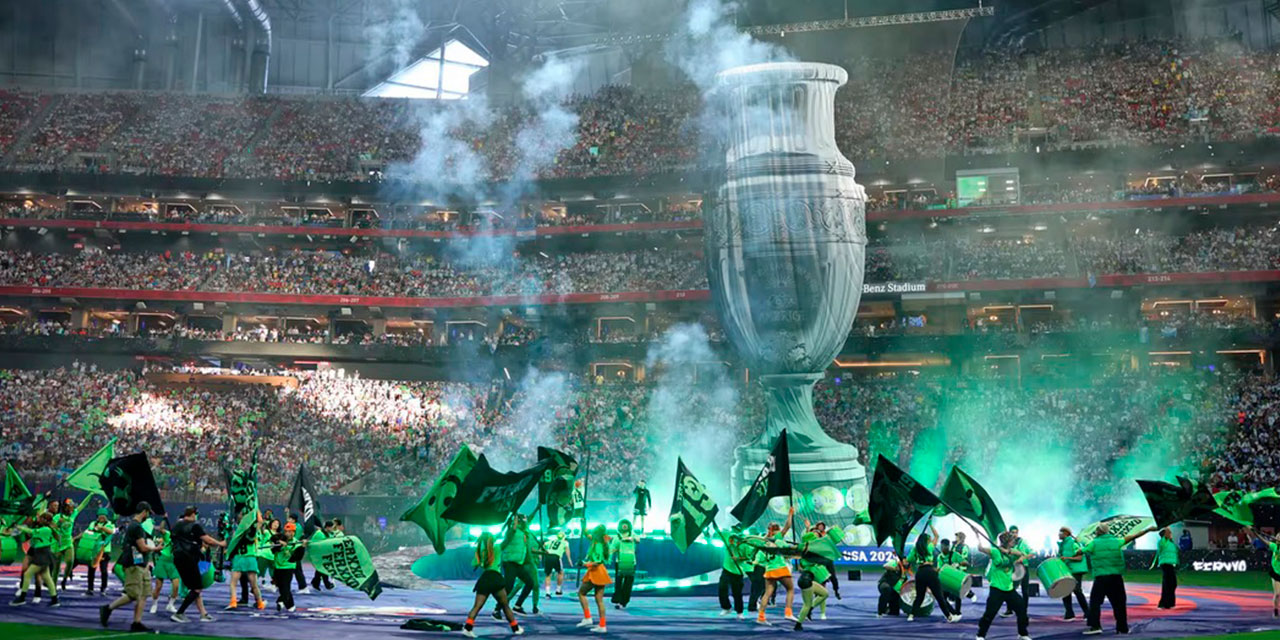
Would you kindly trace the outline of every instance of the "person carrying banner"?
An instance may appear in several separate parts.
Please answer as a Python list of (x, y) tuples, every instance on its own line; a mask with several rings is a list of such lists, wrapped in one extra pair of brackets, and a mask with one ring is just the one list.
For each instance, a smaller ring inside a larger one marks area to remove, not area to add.
[[(61, 512), (54, 520), (54, 527), (58, 530), (59, 540), (54, 549), (54, 555), (61, 565), (62, 573), (61, 591), (66, 591), (75, 567), (75, 548), (76, 538), (73, 534), (75, 522), (83, 508), (94, 498), (94, 494), (90, 494), (83, 499), (79, 505), (73, 507), (70, 499), (64, 500)], [(55, 578), (59, 568), (54, 567)]]
[[(749, 558), (755, 554), (755, 549), (746, 543), (741, 532), (735, 527), (726, 538), (721, 532), (721, 536), (725, 544), (725, 555), (718, 584), (718, 594), (722, 617), (736, 613), (739, 620), (744, 620), (743, 590), (744, 586), (744, 572), (752, 570), (753, 566)], [(730, 601), (730, 591), (733, 597), (732, 608)]]
[(1176, 590), (1178, 585), (1176, 573), (1178, 562), (1178, 548), (1168, 527), (1160, 529), (1156, 553), (1153, 559), (1153, 567), (1159, 567), (1162, 574), (1161, 591), (1161, 597), (1157, 605), (1157, 609), (1173, 609), (1176, 605)]
[(102, 627), (108, 626), (110, 616), (113, 611), (130, 603), (134, 603), (134, 613), (130, 631), (135, 632), (147, 632), (151, 630), (141, 623), (150, 584), (149, 567), (152, 555), (162, 549), (151, 541), (142, 524), (152, 516), (151, 505), (143, 500), (136, 504), (137, 512), (129, 522), (123, 538), (123, 545), (117, 563), (123, 570), (124, 578), (124, 592), (122, 596), (110, 604), (104, 605), (99, 609), (99, 620)]
[[(829, 577), (819, 582), (831, 584), (831, 591), (838, 601), (841, 597), (839, 593), (839, 582), (834, 562), (839, 553), (838, 547), (843, 540), (844, 532), (838, 527), (829, 529), (824, 521), (813, 525), (809, 525), (806, 520), (806, 532), (801, 541), (811, 543), (815, 550), (822, 552), (807, 555), (808, 562), (822, 564), (825, 569), (824, 574)], [(822, 611), (825, 620), (825, 605)]]
[[(591, 627), (590, 632), (606, 633), (606, 618), (603, 597), (604, 589), (612, 582), (607, 570), (607, 563), (609, 556), (610, 539), (603, 525), (599, 525), (589, 533), (590, 545), (582, 564), (588, 569), (578, 589), (578, 598), (583, 610), (583, 620), (578, 623), (576, 627)], [(586, 596), (590, 593), (594, 593), (599, 618), (597, 626), (593, 626), (589, 602)]]
[(168, 530), (167, 520), (161, 519), (155, 522), (152, 537), (160, 543), (162, 550), (156, 555), (153, 567), (153, 576), (154, 585), (151, 597), (152, 603), (149, 612), (153, 615), (157, 613), (163, 585), (165, 580), (169, 580), (171, 584), (171, 590), (165, 612), (172, 614), (177, 612), (177, 603), (180, 579), (173, 561), (171, 534)]
[(294, 530), (283, 530), (273, 536), (270, 542), (271, 546), (273, 569), (272, 577), (278, 593), (276, 607), (277, 612), (283, 610), (291, 613), (295, 611), (295, 605), (291, 587), (295, 577), (294, 570), (300, 559), (300, 553), (305, 544), (294, 539)]
[(499, 570), (501, 562), (501, 552), (500, 545), (495, 544), (495, 538), (492, 533), (484, 532), (477, 541), (473, 565), (483, 570), (472, 591), (476, 594), (473, 606), (468, 613), (463, 631), (464, 636), (475, 638), (474, 630), (475, 618), (483, 608), (488, 598), (493, 595), (499, 608), (505, 616), (514, 635), (520, 635), (524, 633), (508, 601), (507, 581)]
[(617, 529), (618, 535), (612, 540), (610, 548), (610, 555), (616, 559), (616, 565), (617, 579), (611, 601), (617, 609), (625, 609), (629, 604), (635, 580), (637, 566), (636, 557), (636, 548), (641, 537), (633, 531), (631, 521), (624, 519), (618, 522)]
[[(1030, 640), (1028, 627), (1027, 602), (1017, 592), (1011, 576), (1015, 561), (1026, 556), (1016, 548), (1016, 536), (1010, 531), (1000, 533), (998, 547), (988, 549), (980, 543), (979, 550), (990, 555), (990, 561), (987, 573), (989, 581), (989, 593), (985, 610), (978, 623), (977, 640), (985, 640), (986, 635), (1002, 604), (1012, 608), (1016, 616), (1017, 630), (1020, 640)], [(918, 581), (916, 593), (920, 592)]]
[(900, 616), (901, 596), (897, 586), (907, 572), (907, 566), (904, 559), (895, 557), (894, 560), (887, 561), (884, 565), (884, 570), (877, 584), (879, 595), (877, 606), (877, 618), (881, 618), (886, 615)]
[(635, 498), (633, 512), (633, 516), (636, 521), (636, 525), (642, 534), (644, 530), (644, 522), (648, 509), (652, 506), (651, 493), (646, 487), (645, 483), (642, 479), (633, 490)]
[[(784, 618), (793, 622), (797, 622), (792, 609), (795, 592), (795, 586), (787, 558), (780, 554), (766, 554), (764, 560), (764, 571), (765, 587), (758, 606), (756, 623), (761, 625), (772, 626), (765, 615), (768, 605), (779, 583), (785, 589)], [(765, 547), (777, 547), (784, 543), (787, 534), (793, 525), (795, 510), (793, 505), (789, 510), (787, 519), (782, 527), (775, 523), (770, 523), (765, 539)]]
[[(529, 593), (537, 591), (536, 566), (531, 572), (529, 560), (534, 549), (535, 542), (528, 528), (527, 521), (524, 515), (515, 512), (508, 520), (506, 534), (500, 546), (501, 552), (501, 568), (506, 580), (506, 590), (508, 594), (514, 594), (517, 580), (522, 584), (522, 591), (513, 608), (516, 613), (525, 614), (522, 604)], [(493, 614), (494, 619), (501, 619), (502, 611), (496, 605)], [(534, 614), (538, 613), (535, 605)]]
[(235, 610), (240, 605), (236, 597), (236, 589), (242, 577), (246, 577), (253, 596), (255, 600), (255, 608), (261, 610), (265, 609), (265, 603), (262, 598), (258, 582), (258, 553), (257, 532), (262, 525), (263, 521), (261, 512), (257, 512), (253, 523), (249, 525), (248, 531), (244, 533), (236, 547), (228, 550), (231, 560), (231, 574), (229, 582), (230, 592), (230, 601), (225, 610)]
[[(310, 585), (312, 591), (320, 592), (322, 580), (325, 589), (330, 590), (334, 589), (334, 585), (330, 576), (313, 566), (313, 574)], [(332, 536), (336, 535), (335, 530), (334, 521), (326, 521), (323, 525), (314, 532), (308, 541), (313, 544), (326, 539)]]
[(908, 622), (913, 621), (915, 612), (920, 610), (927, 592), (931, 594), (947, 622), (958, 622), (962, 617), (953, 611), (943, 595), (937, 567), (934, 563), (936, 552), (931, 540), (931, 535), (936, 537), (936, 530), (930, 525), (930, 533), (921, 533), (907, 559), (908, 564), (915, 576), (915, 593), (913, 602), (908, 612)]
[(1257, 531), (1251, 526), (1247, 526), (1245, 530), (1247, 535), (1264, 542), (1271, 555), (1270, 561), (1268, 565), (1268, 571), (1273, 592), (1273, 618), (1280, 618), (1280, 540)]
[(800, 573), (796, 583), (801, 592), (803, 605), (794, 627), (794, 631), (803, 631), (803, 623), (812, 619), (812, 611), (816, 607), (820, 610), (821, 619), (826, 620), (826, 603), (829, 595), (824, 583), (832, 577), (826, 559), (809, 548), (812, 543), (821, 544), (823, 539), (809, 537), (801, 548), (799, 561)]
[(96, 522), (90, 524), (89, 531), (98, 537), (99, 543), (99, 550), (95, 557), (88, 567), (88, 580), (86, 596), (92, 596), (96, 570), (101, 572), (100, 594), (105, 596), (111, 556), (113, 551), (112, 539), (116, 531), (116, 527), (110, 518), (110, 509), (101, 507), (97, 512)]
[(1076, 586), (1074, 592), (1063, 598), (1064, 612), (1064, 620), (1072, 620), (1076, 618), (1072, 600), (1073, 594), (1079, 602), (1082, 614), (1087, 617), (1089, 610), (1089, 606), (1083, 591), (1084, 579), (1088, 571), (1088, 565), (1084, 558), (1084, 553), (1082, 548), (1078, 543), (1069, 527), (1064, 526), (1059, 529), (1058, 557), (1065, 562), (1069, 570), (1076, 581)]
[(563, 586), (565, 574), (564, 569), (566, 562), (572, 566), (572, 559), (570, 553), (570, 547), (565, 532), (559, 528), (552, 532), (552, 536), (545, 542), (545, 550), (543, 554), (543, 568), (545, 575), (544, 583), (547, 597), (552, 598), (551, 585), (552, 575), (556, 575), (556, 587), (555, 596), (563, 595)]
[[(1008, 532), (1014, 536), (1014, 548), (1020, 552), (1023, 556), (1028, 558), (1034, 554), (1028, 544), (1019, 536), (1019, 529), (1016, 525), (1009, 527)], [(1018, 561), (1014, 564), (1021, 564), (1024, 570), (1021, 579), (1017, 581), (1017, 585), (1020, 589), (1022, 598), (1024, 602), (1029, 601), (1030, 577), (1031, 572), (1022, 561)], [(1002, 615), (1006, 617), (1014, 615), (1012, 605), (1008, 605)]]
[(14, 599), (10, 602), (10, 606), (21, 606), (27, 603), (26, 592), (30, 583), (34, 580), (48, 587), (51, 597), (49, 607), (60, 607), (55, 574), (59, 566), (53, 552), (58, 540), (59, 534), (54, 524), (54, 514), (47, 511), (37, 516), (31, 527), (16, 524), (15, 528), (30, 539), (27, 553), (28, 563), (22, 571), (20, 585)]
[(1123, 576), (1125, 567), (1123, 553), (1123, 548), (1145, 534), (1157, 530), (1154, 526), (1130, 534), (1123, 539), (1111, 534), (1109, 525), (1104, 521), (1097, 526), (1095, 537), (1084, 546), (1084, 552), (1088, 559), (1094, 578), (1089, 597), (1088, 628), (1083, 633), (1087, 635), (1101, 634), (1101, 609), (1104, 598), (1110, 602), (1113, 610), (1117, 633), (1126, 634), (1129, 630), (1127, 618), (1127, 598)]
[[(750, 583), (750, 591), (746, 611), (754, 613), (759, 611), (759, 603), (764, 593), (766, 581), (764, 577), (766, 556), (753, 545), (747, 544), (753, 551), (748, 557), (748, 565), (743, 568)], [(751, 529), (747, 527), (742, 534), (748, 538), (753, 537)]]
[(214, 620), (208, 613), (202, 598), (203, 580), (199, 566), (204, 545), (223, 549), (227, 548), (227, 542), (218, 540), (207, 534), (198, 521), (198, 512), (196, 508), (189, 506), (183, 512), (182, 516), (174, 526), (171, 538), (174, 547), (173, 556), (174, 566), (187, 593), (178, 609), (169, 619), (180, 624), (188, 621), (184, 613), (193, 603), (197, 606), (201, 622), (210, 622)]

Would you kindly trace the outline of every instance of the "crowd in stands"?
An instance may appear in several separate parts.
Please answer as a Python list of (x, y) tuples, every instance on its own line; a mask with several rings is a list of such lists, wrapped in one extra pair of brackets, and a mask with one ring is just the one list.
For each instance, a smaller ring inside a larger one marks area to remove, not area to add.
[[(1280, 90), (1275, 53), (1247, 50), (1232, 41), (1146, 41), (1029, 53), (1002, 49), (960, 55), (914, 54), (906, 60), (862, 58), (847, 63), (851, 84), (837, 95), (836, 115), (838, 144), (857, 164), (883, 159), (1095, 145), (1171, 144), (1197, 140), (1247, 140), (1280, 132), (1280, 114), (1272, 99)], [(7, 92), (0, 118), (0, 153), (30, 127), (31, 139), (12, 160), (17, 169), (144, 172), (153, 174), (310, 180), (363, 180), (382, 175), (387, 164), (409, 160), (421, 149), (467, 148), (480, 155), (492, 177), (510, 177), (524, 150), (515, 136), (533, 115), (527, 104), (507, 106), (483, 123), (463, 123), (448, 132), (461, 145), (445, 145), (422, 139), (425, 120), (449, 105), (400, 100), (266, 97), (233, 98), (125, 92), (49, 94)], [(702, 148), (697, 124), (702, 102), (696, 91), (680, 88), (642, 93), (630, 87), (610, 86), (591, 95), (570, 97), (564, 106), (578, 116), (576, 135), (538, 161), (540, 176), (549, 178), (663, 173), (691, 166)], [(35, 118), (50, 100), (48, 117)]]
[[(532, 464), (536, 445), (557, 446), (576, 452), (592, 449), (593, 493), (625, 499), (634, 483), (655, 473), (659, 454), (699, 437), (700, 454), (727, 456), (752, 433), (764, 407), (756, 391), (735, 384), (587, 381), (563, 374), (533, 374), (519, 385), (375, 380), (335, 371), (286, 373), (299, 379), (297, 388), (256, 385), (210, 388), (150, 382), (145, 372), (105, 371), (78, 365), (68, 369), (0, 372), (0, 413), (12, 434), (0, 451), (35, 482), (53, 481), (114, 436), (122, 448), (147, 450), (164, 490), (213, 497), (224, 491), (220, 464), (245, 465), (260, 447), (260, 483), (266, 496), (284, 496), (299, 463), (307, 463), (323, 490), (410, 495), (421, 493), (464, 442), (487, 454), (500, 469)], [(1256, 488), (1279, 483), (1274, 423), (1280, 402), (1280, 385), (1271, 377), (1224, 371), (1098, 372), (1077, 376), (1046, 375), (1020, 383), (998, 377), (900, 374), (892, 377), (829, 379), (818, 384), (814, 408), (828, 433), (857, 447), (865, 464), (880, 454), (907, 464), (925, 483), (937, 482), (953, 462), (995, 487), (1025, 477), (1024, 451), (1040, 451), (1056, 487), (1073, 486), (1101, 506), (1118, 506), (1130, 484), (1115, 480), (1180, 470), (1209, 480), (1215, 488)]]

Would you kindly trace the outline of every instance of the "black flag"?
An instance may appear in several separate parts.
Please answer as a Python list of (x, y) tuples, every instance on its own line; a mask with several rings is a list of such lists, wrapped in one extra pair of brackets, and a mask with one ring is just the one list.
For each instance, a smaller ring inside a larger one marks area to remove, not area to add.
[(138, 503), (144, 501), (150, 504), (153, 514), (166, 514), (166, 512), (147, 457), (145, 453), (137, 453), (129, 455), (113, 458), (108, 462), (100, 481), (102, 490), (110, 502), (112, 510), (121, 515), (131, 515), (136, 513)]
[(537, 452), (539, 463), (546, 465), (538, 484), (540, 504), (545, 505), (550, 527), (558, 527), (579, 516), (574, 503), (574, 482), (578, 469), (578, 463), (571, 455), (557, 450), (539, 446)]
[(1217, 502), (1206, 486), (1192, 481), (1184, 476), (1178, 476), (1178, 485), (1152, 480), (1136, 480), (1150, 507), (1157, 527), (1165, 527), (1190, 518), (1208, 518), (1218, 506)]
[(299, 468), (288, 505), (289, 509), (297, 516), (299, 521), (303, 526), (303, 534), (308, 539), (322, 523), (319, 513), (318, 496), (313, 484), (309, 471), (304, 463)]
[(773, 448), (748, 492), (730, 512), (743, 526), (750, 526), (763, 515), (771, 498), (782, 496), (790, 497), (792, 492), (787, 436), (785, 428), (778, 437)]
[(713, 522), (718, 512), (718, 507), (701, 482), (687, 469), (682, 459), (678, 458), (677, 473), (670, 517), (670, 529), (673, 542), (682, 553), (697, 540), (707, 525)]
[(942, 502), (926, 488), (905, 472), (880, 455), (877, 461), (870, 493), (868, 510), (878, 545), (886, 539), (892, 536), (898, 556), (903, 556), (906, 539), (914, 525), (926, 514), (934, 510)]
[(458, 489), (456, 496), (448, 508), (441, 516), (446, 519), (468, 524), (485, 525), (502, 524), (512, 512), (518, 510), (530, 493), (537, 485), (548, 465), (545, 460), (530, 468), (521, 471), (501, 473), (493, 470), (485, 456), (481, 455)]

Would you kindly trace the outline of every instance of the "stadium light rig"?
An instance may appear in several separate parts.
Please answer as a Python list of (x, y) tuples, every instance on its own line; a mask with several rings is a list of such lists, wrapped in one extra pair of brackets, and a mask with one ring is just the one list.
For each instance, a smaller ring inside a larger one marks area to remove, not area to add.
[[(800, 33), (932, 23), (963, 20), (994, 15), (994, 6), (980, 6), (971, 8), (886, 15), (751, 26), (742, 28), (743, 32), (754, 36), (773, 35), (782, 35), (786, 33)], [(662, 42), (676, 37), (676, 33), (650, 33), (646, 34), (614, 34), (597, 39), (594, 44), (611, 45), (632, 45)]]

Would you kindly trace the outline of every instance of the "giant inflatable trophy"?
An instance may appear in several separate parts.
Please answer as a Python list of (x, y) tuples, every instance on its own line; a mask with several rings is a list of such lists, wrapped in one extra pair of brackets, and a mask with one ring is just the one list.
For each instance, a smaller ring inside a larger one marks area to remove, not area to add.
[(853, 446), (835, 441), (819, 426), (813, 410), (813, 387), (842, 348), (852, 326), (862, 290), (865, 252), (865, 190), (855, 182), (855, 169), (836, 147), (834, 132), (834, 96), (847, 79), (846, 70), (833, 65), (809, 63), (766, 63), (728, 69), (717, 75), (717, 98), (730, 123), (724, 179), (705, 215), (708, 275), (718, 314), (731, 341), (766, 394), (767, 412), (763, 431), (756, 441), (737, 449), (731, 485), (737, 499), (750, 486), (780, 431), (788, 430), (793, 486), (822, 517), (846, 523), (867, 504), (866, 473)]

